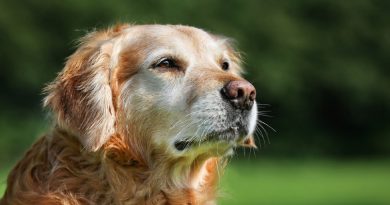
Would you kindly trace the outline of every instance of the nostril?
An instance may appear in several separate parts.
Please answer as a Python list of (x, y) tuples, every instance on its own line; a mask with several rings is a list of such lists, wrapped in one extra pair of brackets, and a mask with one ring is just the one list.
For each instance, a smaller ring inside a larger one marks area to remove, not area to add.
[(237, 92), (237, 96), (234, 98), (238, 99), (243, 98), (245, 94), (244, 90), (242, 88), (238, 88)]
[(256, 99), (256, 92), (254, 91), (252, 91), (249, 96), (249, 98), (252, 102), (253, 101)]

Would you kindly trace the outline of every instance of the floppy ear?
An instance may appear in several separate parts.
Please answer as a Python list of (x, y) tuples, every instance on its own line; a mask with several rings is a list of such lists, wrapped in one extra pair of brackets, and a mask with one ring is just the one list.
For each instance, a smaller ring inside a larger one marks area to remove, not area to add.
[(104, 32), (94, 32), (89, 34), (83, 38), (79, 47), (75, 53), (68, 58), (64, 69), (52, 83), (45, 88), (47, 95), (44, 101), (44, 106), (49, 108), (55, 116), (59, 127), (65, 129), (78, 137), (80, 141), (87, 150), (95, 151), (103, 145), (115, 131), (115, 111), (113, 101), (113, 96), (110, 84), (110, 62), (112, 45), (109, 41), (110, 37), (108, 31)]

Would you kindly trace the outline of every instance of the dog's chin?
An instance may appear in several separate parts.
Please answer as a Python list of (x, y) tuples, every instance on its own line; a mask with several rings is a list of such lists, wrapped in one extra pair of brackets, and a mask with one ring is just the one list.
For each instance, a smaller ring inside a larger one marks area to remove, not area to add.
[(201, 151), (207, 152), (213, 155), (225, 155), (229, 154), (234, 147), (238, 146), (240, 142), (244, 140), (248, 135), (248, 129), (243, 126), (235, 126), (237, 125), (220, 130), (213, 130), (206, 134), (202, 137), (197, 140), (177, 140), (174, 144), (174, 148), (179, 152), (189, 152), (189, 153)]

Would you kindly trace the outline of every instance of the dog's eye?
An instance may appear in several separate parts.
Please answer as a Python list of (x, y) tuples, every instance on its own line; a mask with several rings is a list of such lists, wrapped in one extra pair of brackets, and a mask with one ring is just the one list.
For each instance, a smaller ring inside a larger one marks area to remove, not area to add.
[(222, 68), (225, 72), (226, 71), (229, 69), (229, 63), (227, 62), (223, 62), (222, 64)]
[(156, 63), (154, 67), (157, 68), (178, 68), (178, 66), (174, 60), (169, 58), (163, 58), (165, 59), (161, 59), (160, 61)]

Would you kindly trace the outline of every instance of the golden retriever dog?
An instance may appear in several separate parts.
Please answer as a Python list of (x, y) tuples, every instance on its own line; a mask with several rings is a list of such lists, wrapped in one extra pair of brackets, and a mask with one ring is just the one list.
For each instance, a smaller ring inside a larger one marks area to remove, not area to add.
[(41, 204), (49, 205), (114, 204), (118, 205), (161, 204), (178, 205), (215, 204), (218, 196), (217, 183), (228, 156), (239, 146), (255, 147), (252, 135), (255, 129), (257, 119), (256, 92), (254, 86), (240, 76), (241, 70), (239, 56), (227, 38), (211, 34), (200, 29), (179, 25), (119, 25), (105, 30), (92, 32), (81, 39), (77, 50), (68, 59), (63, 70), (53, 82), (45, 88), (44, 106), (50, 110), (53, 116), (53, 128), (36, 142), (9, 174), (6, 191), (0, 205)]

